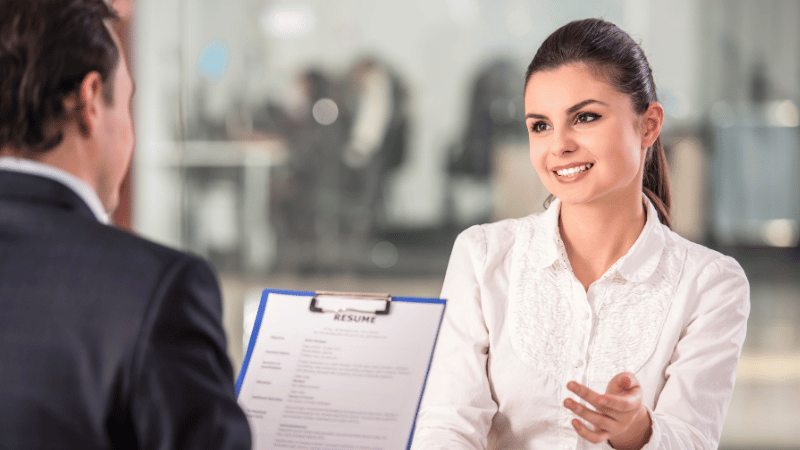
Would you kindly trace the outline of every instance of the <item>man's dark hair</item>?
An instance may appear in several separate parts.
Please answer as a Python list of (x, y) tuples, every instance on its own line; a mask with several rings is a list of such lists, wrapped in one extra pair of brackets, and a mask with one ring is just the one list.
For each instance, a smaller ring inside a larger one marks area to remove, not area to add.
[(63, 140), (63, 134), (57, 123), (67, 116), (63, 99), (77, 91), (86, 75), (95, 70), (103, 80), (103, 97), (107, 104), (113, 104), (113, 77), (120, 58), (119, 51), (105, 23), (106, 19), (118, 19), (115, 11), (103, 0), (0, 0), (0, 123), (0, 149), (9, 146), (24, 152), (39, 153), (49, 151)]

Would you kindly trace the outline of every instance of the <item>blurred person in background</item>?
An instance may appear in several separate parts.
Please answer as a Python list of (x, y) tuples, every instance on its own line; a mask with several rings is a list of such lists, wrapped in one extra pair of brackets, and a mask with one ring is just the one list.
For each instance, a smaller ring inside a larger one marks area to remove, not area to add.
[(498, 57), (482, 68), (473, 83), (466, 127), (461, 138), (451, 148), (449, 154), (448, 173), (468, 175), (480, 179), (489, 179), (493, 173), (493, 153), (498, 143), (513, 136), (518, 136), (521, 123), (520, 109), (516, 107), (516, 100), (519, 96), (516, 86), (519, 69), (513, 60), (505, 57)]
[(604, 20), (588, 19), (564, 25), (545, 40), (527, 69), (524, 95), (531, 161), (543, 183), (555, 198), (544, 213), (468, 228), (455, 242), (441, 295), (448, 305), (416, 426), (413, 449), (511, 449), (598, 448), (633, 449), (717, 449), (732, 393), (750, 309), (748, 281), (737, 261), (680, 237), (670, 229), (670, 187), (660, 134), (664, 113), (657, 99), (652, 73), (642, 49), (623, 30)]
[(221, 323), (221, 298), (212, 268), (200, 259), (154, 244), (108, 225), (108, 217), (118, 203), (120, 186), (130, 163), (134, 142), (130, 105), (134, 89), (117, 35), (111, 27), (117, 16), (103, 0), (0, 0), (0, 185), (0, 385), (0, 449), (250, 448), (250, 434), (246, 418), (236, 402), (232, 369), (226, 355), (226, 340)]
[[(499, 170), (496, 166), (502, 145), (522, 140), (525, 136), (524, 119), (522, 115), (522, 97), (517, 87), (520, 68), (512, 58), (500, 56), (495, 58), (479, 69), (472, 84), (465, 129), (448, 150), (447, 174), (448, 178), (445, 207), (447, 220), (454, 230), (460, 230), (474, 224), (489, 221), (494, 213), (491, 191), (495, 189)], [(471, 200), (469, 207), (473, 212), (465, 217), (459, 205), (458, 197), (463, 187), (463, 181), (490, 194), (483, 196), (483, 203), (477, 198)]]
[(372, 57), (358, 59), (349, 72), (346, 84), (346, 106), (350, 116), (349, 135), (343, 154), (343, 168), (345, 175), (342, 179), (344, 230), (348, 239), (357, 245), (364, 245), (379, 225), (385, 224), (385, 189), (388, 176), (403, 163), (407, 149), (408, 130), (407, 92), (404, 84), (396, 73), (386, 64)]
[(299, 75), (290, 91), (290, 100), (288, 108), (288, 124), (286, 134), (289, 150), (286, 168), (276, 173), (271, 201), (275, 210), (275, 222), (279, 241), (294, 247), (284, 253), (301, 255), (300, 267), (307, 271), (329, 270), (339, 262), (337, 250), (341, 231), (341, 160), (346, 136), (347, 118), (342, 106), (341, 85), (319, 69), (308, 69)]

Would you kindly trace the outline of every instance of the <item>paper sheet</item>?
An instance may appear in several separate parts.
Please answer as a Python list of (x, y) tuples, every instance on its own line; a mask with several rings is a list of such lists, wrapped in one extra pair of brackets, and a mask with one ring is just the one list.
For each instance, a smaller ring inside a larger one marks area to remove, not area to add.
[(407, 448), (444, 307), (444, 303), (422, 303), (394, 300), (389, 315), (352, 312), (311, 313), (308, 309), (311, 297), (270, 293), (268, 297), (258, 334), (241, 386), (239, 403), (247, 414), (253, 434), (254, 449), (324, 449), (393, 450)]

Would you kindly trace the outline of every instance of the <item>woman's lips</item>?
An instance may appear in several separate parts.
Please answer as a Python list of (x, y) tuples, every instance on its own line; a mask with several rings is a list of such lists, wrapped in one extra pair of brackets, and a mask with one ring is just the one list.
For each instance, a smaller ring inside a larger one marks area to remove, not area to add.
[(579, 164), (567, 166), (553, 170), (556, 175), (561, 178), (566, 178), (573, 177), (578, 174), (585, 172), (593, 167), (594, 163), (586, 163), (582, 164)]

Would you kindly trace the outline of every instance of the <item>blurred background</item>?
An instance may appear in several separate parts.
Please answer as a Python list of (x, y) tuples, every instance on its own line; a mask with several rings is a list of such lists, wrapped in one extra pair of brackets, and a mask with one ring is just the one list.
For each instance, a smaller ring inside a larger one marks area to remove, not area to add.
[(752, 310), (735, 393), (720, 449), (800, 449), (800, 149), (800, 0), (588, 0), (572, 1), (513, 0), (116, 0), (123, 18), (121, 29), (137, 85), (135, 102), (136, 152), (116, 223), (151, 239), (203, 255), (213, 263), (221, 279), (229, 354), (238, 371), (262, 288), (383, 292), (403, 295), (438, 296), (453, 241), (469, 225), (539, 212), (547, 195), (528, 159), (522, 97), (524, 70), (544, 37), (573, 18), (601, 17), (618, 24), (642, 44), (651, 64), (667, 117), (663, 132), (671, 172), (674, 200), (674, 229), (685, 237), (735, 257), (746, 270), (752, 289)]

